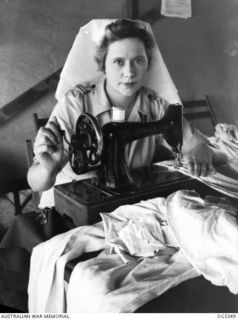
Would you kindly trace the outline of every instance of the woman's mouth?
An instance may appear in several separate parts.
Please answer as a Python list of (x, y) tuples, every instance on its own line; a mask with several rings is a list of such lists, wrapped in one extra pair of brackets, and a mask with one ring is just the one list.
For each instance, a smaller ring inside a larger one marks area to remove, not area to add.
[(126, 82), (121, 84), (124, 84), (122, 85), (128, 88), (131, 88), (135, 86), (136, 84), (136, 82)]

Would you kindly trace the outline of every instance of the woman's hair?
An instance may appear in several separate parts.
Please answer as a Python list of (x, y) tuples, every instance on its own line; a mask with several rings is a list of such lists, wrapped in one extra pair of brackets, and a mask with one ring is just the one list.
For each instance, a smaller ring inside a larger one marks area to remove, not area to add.
[(126, 19), (119, 19), (114, 22), (106, 26), (105, 33), (104, 37), (102, 38), (101, 42), (98, 47), (96, 52), (95, 59), (98, 65), (100, 71), (105, 71), (105, 62), (108, 51), (109, 46), (114, 42), (128, 38), (136, 38), (140, 40), (144, 45), (146, 52), (148, 60), (148, 65), (150, 68), (152, 57), (152, 50), (155, 45), (152, 35), (146, 30), (144, 26), (139, 23), (139, 22)]

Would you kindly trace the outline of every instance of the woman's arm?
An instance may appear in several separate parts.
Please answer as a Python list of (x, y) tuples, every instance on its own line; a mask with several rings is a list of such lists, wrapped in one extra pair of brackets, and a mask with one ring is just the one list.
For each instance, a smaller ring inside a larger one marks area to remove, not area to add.
[(182, 149), (183, 159), (188, 167), (188, 169), (192, 175), (197, 176), (206, 176), (212, 174), (214, 171), (213, 163), (214, 165), (214, 156), (212, 151), (209, 146), (209, 142), (206, 136), (201, 133), (200, 131), (195, 128), (185, 119), (183, 119), (183, 145)]
[(58, 173), (62, 168), (65, 164), (63, 158), (63, 141), (59, 125), (57, 120), (54, 116), (47, 124), (45, 127), (40, 128), (37, 134), (36, 139), (34, 145), (34, 152), (35, 156), (33, 165), (30, 168), (27, 175), (28, 182), (30, 186), (33, 191), (43, 191), (51, 188), (54, 184)]
[(53, 110), (48, 123), (45, 127), (40, 128), (37, 134), (34, 145), (34, 152), (35, 156), (33, 165), (30, 168), (27, 175), (28, 182), (33, 191), (41, 192), (49, 189), (54, 186), (58, 172), (65, 166), (68, 160), (68, 147), (62, 136), (62, 129), (67, 140), (70, 140), (71, 135), (74, 133), (75, 128), (78, 117), (84, 110), (83, 93), (79, 91), (79, 93), (75, 93), (76, 89), (68, 91), (65, 95)]

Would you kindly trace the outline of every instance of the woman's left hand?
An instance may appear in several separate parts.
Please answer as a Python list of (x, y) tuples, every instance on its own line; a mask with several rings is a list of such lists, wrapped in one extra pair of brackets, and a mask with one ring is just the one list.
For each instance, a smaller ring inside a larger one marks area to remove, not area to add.
[(196, 177), (204, 177), (214, 173), (215, 170), (212, 163), (212, 155), (211, 151), (208, 146), (204, 143), (201, 143), (196, 146), (190, 151), (183, 155), (183, 159), (186, 164), (191, 175), (193, 175)]

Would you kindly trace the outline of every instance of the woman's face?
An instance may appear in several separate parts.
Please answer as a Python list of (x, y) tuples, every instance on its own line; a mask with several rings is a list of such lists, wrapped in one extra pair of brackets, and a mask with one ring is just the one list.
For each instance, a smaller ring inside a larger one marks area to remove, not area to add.
[(135, 95), (137, 91), (141, 88), (142, 82), (148, 69), (148, 60), (145, 48), (143, 42), (136, 38), (127, 38), (122, 40), (116, 41), (109, 45), (108, 51), (105, 63), (105, 70), (107, 81), (107, 86), (108, 94), (112, 96), (120, 97), (131, 97)]

